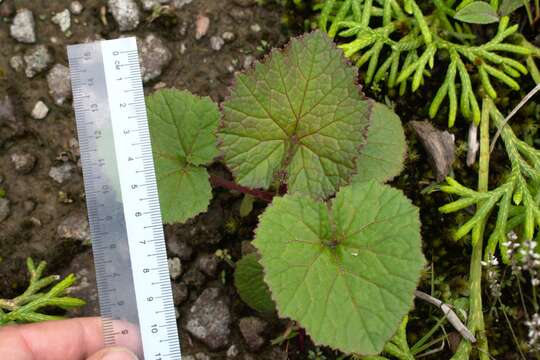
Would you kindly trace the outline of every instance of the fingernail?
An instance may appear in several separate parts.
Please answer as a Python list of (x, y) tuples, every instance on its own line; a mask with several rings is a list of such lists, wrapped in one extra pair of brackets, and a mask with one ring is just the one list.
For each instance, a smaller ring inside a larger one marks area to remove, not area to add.
[(123, 348), (112, 348), (107, 350), (105, 354), (103, 355), (102, 360), (138, 360), (137, 356), (127, 349)]

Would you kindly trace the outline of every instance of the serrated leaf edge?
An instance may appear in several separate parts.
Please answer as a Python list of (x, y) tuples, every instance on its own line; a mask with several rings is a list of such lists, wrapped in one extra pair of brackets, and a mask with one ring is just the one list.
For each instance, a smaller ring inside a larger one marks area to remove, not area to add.
[[(309, 36), (319, 32), (326, 37), (326, 33), (319, 30), (312, 30), (314, 31), (303, 33), (302, 35), (292, 38), (281, 47), (275, 47), (260, 59), (255, 60), (248, 68), (238, 72), (244, 75), (249, 76), (255, 73), (257, 65), (266, 63), (277, 53), (285, 53), (290, 49), (294, 41), (300, 41)], [(360, 155), (361, 149), (367, 144), (367, 137), (371, 123), (373, 109), (375, 105), (375, 101), (364, 94), (363, 87), (359, 81), (358, 75), (354, 81), (361, 99), (368, 103), (367, 118), (368, 116), (368, 123), (363, 132), (359, 134), (363, 140), (357, 147), (357, 151), (356, 156), (351, 159), (355, 163)], [(232, 97), (232, 89), (236, 86), (238, 74), (236, 75), (228, 88), (228, 94), (224, 97), (223, 101), (219, 103), (220, 117), (217, 132), (217, 145), (219, 153), (218, 158), (224, 159), (224, 152), (222, 149), (223, 141), (219, 135), (221, 130), (225, 128), (224, 109), (223, 105)], [(331, 46), (333, 50), (337, 50), (340, 55), (342, 63), (347, 66), (354, 67), (353, 62), (344, 55), (344, 51), (340, 48), (328, 37)], [(280, 179), (280, 174), (285, 173), (288, 179), (288, 173), (286, 170), (287, 164), (284, 163), (280, 169), (274, 175), (273, 182)], [(340, 187), (351, 184), (353, 178), (357, 173), (357, 168), (356, 166), (349, 176)], [(237, 175), (223, 160), (222, 165), (230, 172), (236, 181)], [(325, 198), (314, 198), (317, 200), (325, 200), (330, 198), (334, 195), (330, 195)], [(284, 158), (292, 158), (288, 152)], [(280, 186), (288, 184), (280, 181)]]
[[(260, 257), (259, 262), (263, 268), (263, 278), (270, 290), (270, 295), (272, 300), (275, 304), (278, 317), (283, 319), (288, 318), (299, 323), (313, 342), (315, 346), (332, 346), (318, 341), (312, 337), (309, 330), (304, 327), (299, 321), (291, 318), (283, 313), (275, 296), (267, 281), (267, 271), (266, 267), (262, 262), (262, 255), (260, 255), (258, 248), (254, 245), (256, 247)], [(415, 210), (415, 225), (417, 225), (419, 229), (420, 239), (421, 245), (423, 241), (421, 230), (421, 225), (419, 209), (406, 195), (402, 190), (386, 184), (380, 184), (400, 193)], [(417, 279), (417, 286), (409, 295), (410, 300), (409, 309), (409, 313), (414, 307), (415, 292), (419, 284), (420, 284), (421, 276)], [(258, 223), (257, 227), (254, 231), (254, 240), (257, 236), (262, 215), (263, 216), (267, 209), (274, 206), (273, 201), (265, 210), (264, 212), (258, 215)], [(396, 334), (403, 319), (399, 319), (396, 325), (396, 331), (386, 340), (388, 341)], [(326, 204), (329, 212), (333, 208), (329, 202), (334, 200), (319, 201), (321, 200), (315, 200)], [(356, 355), (367, 356), (377, 355), (381, 353), (353, 353)], [(286, 194), (291, 198), (296, 198), (306, 196), (301, 194)], [(422, 258), (425, 268), (426, 262), (425, 255)], [(366, 182), (378, 182), (374, 180), (370, 180)], [(337, 192), (341, 191), (341, 187)], [(423, 255), (422, 248), (421, 251)]]

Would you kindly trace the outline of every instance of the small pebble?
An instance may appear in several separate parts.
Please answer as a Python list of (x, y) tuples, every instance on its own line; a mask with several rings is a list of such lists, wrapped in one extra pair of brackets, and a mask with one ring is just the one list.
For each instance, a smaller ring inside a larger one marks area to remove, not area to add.
[(70, 10), (72, 14), (76, 15), (80, 15), (84, 9), (84, 6), (78, 1), (72, 1), (70, 5)]
[(111, 12), (119, 27), (119, 31), (128, 31), (136, 29), (138, 27), (140, 20), (140, 11), (137, 4), (134, 0), (108, 0), (108, 6)]
[(258, 24), (252, 24), (250, 28), (253, 32), (257, 33), (261, 31), (261, 26)]
[(244, 61), (243, 65), (244, 69), (249, 69), (253, 64), (255, 60), (255, 58), (251, 55), (247, 55), (244, 60)]
[(32, 11), (24, 8), (20, 8), (17, 12), (10, 27), (10, 33), (13, 38), (20, 42), (25, 43), (36, 43), (35, 24), (34, 17)]
[(186, 5), (190, 4), (193, 0), (173, 0), (172, 4), (175, 8), (179, 9)]
[(88, 221), (86, 215), (82, 214), (72, 214), (65, 218), (60, 224), (57, 229), (57, 233), (60, 238), (77, 240), (83, 242), (90, 241), (90, 229)]
[(28, 78), (32, 78), (49, 67), (53, 61), (53, 58), (47, 47), (44, 45), (37, 45), (25, 51), (24, 60), (26, 64), (25, 73)]
[(59, 166), (51, 167), (49, 172), (49, 176), (56, 182), (61, 184), (71, 178), (73, 170), (74, 170), (74, 165), (70, 164), (72, 163), (65, 163)]
[(143, 82), (147, 82), (158, 78), (162, 73), (164, 68), (169, 64), (172, 59), (172, 54), (161, 38), (153, 34), (149, 34), (142, 40), (138, 40), (139, 50), (140, 48), (141, 71)]
[(7, 219), (10, 214), (10, 202), (8, 199), (4, 198), (0, 198), (0, 222), (2, 222), (6, 219)]
[(11, 56), (9, 63), (11, 67), (14, 71), (19, 72), (24, 68), (24, 61), (22, 56), (20, 55), (16, 55), (12, 57)]
[(11, 160), (15, 168), (15, 171), (21, 174), (27, 174), (31, 172), (34, 167), (37, 160), (35, 156), (29, 153), (12, 153), (11, 156)]
[(246, 317), (239, 320), (239, 328), (242, 335), (249, 349), (254, 352), (260, 349), (265, 343), (265, 339), (262, 335), (265, 330), (267, 326), (266, 322), (256, 317)]
[(143, 10), (148, 11), (152, 10), (155, 6), (158, 6), (167, 4), (171, 1), (169, 0), (142, 0), (143, 8)]
[(198, 41), (200, 39), (206, 35), (208, 31), (210, 23), (210, 19), (206, 16), (202, 15), (198, 15), (196, 21), (196, 33), (195, 37)]
[(226, 353), (227, 358), (233, 359), (234, 358), (239, 355), (239, 351), (236, 345), (234, 344), (230, 346)]
[(47, 116), (49, 112), (49, 108), (47, 106), (43, 101), (39, 100), (35, 105), (31, 113), (31, 116), (35, 119), (39, 120), (43, 119)]
[(69, 68), (61, 64), (56, 64), (49, 72), (47, 75), (47, 81), (49, 88), (49, 92), (54, 99), (57, 105), (62, 105), (66, 99), (71, 96), (71, 90), (70, 75)]
[(223, 33), (221, 37), (227, 42), (230, 42), (234, 40), (235, 36), (235, 34), (233, 32), (227, 31)]
[(179, 278), (182, 273), (182, 267), (181, 260), (177, 257), (173, 257), (175, 258), (169, 258), (168, 261), (168, 265), (171, 279), (175, 280)]
[(218, 36), (212, 36), (210, 39), (211, 48), (215, 51), (220, 51), (224, 44), (224, 39)]
[(172, 285), (173, 289), (173, 293), (174, 305), (179, 306), (186, 301), (189, 295), (189, 291), (187, 287), (184, 283), (173, 283)]
[(70, 29), (71, 25), (71, 15), (69, 10), (68, 9), (64, 9), (63, 11), (58, 13), (52, 17), (51, 21), (59, 26), (61, 31), (65, 33), (66, 32)]

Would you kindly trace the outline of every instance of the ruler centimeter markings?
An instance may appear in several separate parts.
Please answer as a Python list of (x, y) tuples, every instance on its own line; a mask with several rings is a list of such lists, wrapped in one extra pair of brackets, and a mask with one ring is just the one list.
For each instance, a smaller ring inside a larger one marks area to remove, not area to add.
[(106, 346), (119, 345), (137, 347), (145, 360), (181, 360), (181, 354), (170, 280), (145, 103), (136, 42), (134, 36), (120, 39), (68, 46), (68, 50), (74, 105), (81, 155), (87, 204), (103, 328), (104, 339)]

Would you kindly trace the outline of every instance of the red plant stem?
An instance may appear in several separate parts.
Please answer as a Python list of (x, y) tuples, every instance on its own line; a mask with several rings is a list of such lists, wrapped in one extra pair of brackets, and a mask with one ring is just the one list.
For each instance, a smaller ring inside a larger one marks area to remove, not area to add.
[(252, 189), (242, 186), (218, 176), (210, 175), (210, 181), (213, 187), (221, 187), (229, 190), (233, 190), (238, 191), (242, 193), (247, 194), (267, 202), (271, 203), (274, 196), (273, 193), (257, 189)]

